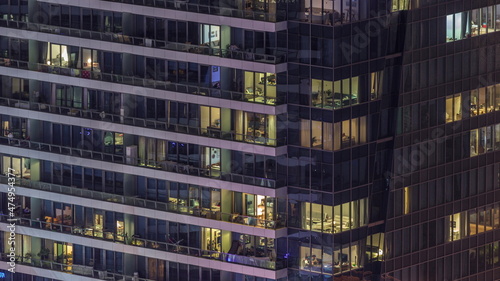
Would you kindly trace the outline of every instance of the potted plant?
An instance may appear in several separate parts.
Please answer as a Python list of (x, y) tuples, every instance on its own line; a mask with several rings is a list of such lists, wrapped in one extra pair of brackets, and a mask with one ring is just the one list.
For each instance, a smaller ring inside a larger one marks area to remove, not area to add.
[(31, 252), (27, 252), (26, 254), (25, 252), (25, 262), (31, 262), (32, 254)]
[(47, 260), (50, 254), (50, 250), (47, 248), (42, 248), (38, 254), (38, 255), (42, 261), (42, 266), (44, 267), (48, 265), (50, 263), (44, 260)]
[(319, 141), (316, 136), (313, 136), (311, 139), (312, 146), (314, 146), (318, 141), (319, 143)]
[(127, 245), (132, 245), (133, 243), (133, 239), (134, 241), (133, 237), (129, 237), (127, 233), (126, 233), (124, 237), (125, 243)]
[(56, 261), (58, 263), (63, 263), (64, 261), (64, 256), (65, 255), (61, 254), (57, 256)]
[(38, 254), (38, 257), (39, 255), (40, 259), (45, 260), (49, 257), (50, 253), (50, 250), (47, 248), (42, 248)]

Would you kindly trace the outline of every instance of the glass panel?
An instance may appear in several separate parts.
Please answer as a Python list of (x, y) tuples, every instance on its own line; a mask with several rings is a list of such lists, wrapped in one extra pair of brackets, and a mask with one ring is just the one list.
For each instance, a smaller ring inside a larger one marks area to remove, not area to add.
[(470, 104), (471, 116), (475, 116), (478, 115), (479, 110), (478, 106), (479, 102), (479, 91), (477, 90), (472, 90), (470, 94)]

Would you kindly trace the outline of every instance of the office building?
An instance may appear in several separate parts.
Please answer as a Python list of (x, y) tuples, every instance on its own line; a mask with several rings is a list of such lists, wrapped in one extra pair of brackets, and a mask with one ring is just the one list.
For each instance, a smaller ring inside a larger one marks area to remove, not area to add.
[[(463, 0), (121, 0), (0, 0), (0, 205), (3, 211), (0, 220), (0, 278), (25, 281), (80, 280), (236, 281), (361, 280), (500, 280), (500, 165), (500, 45), (500, 1)], [(11, 254), (16, 273), (8, 272)]]

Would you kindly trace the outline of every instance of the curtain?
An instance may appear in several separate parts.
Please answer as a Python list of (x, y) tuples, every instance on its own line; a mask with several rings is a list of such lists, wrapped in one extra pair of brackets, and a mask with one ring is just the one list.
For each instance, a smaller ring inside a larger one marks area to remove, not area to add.
[(312, 132), (311, 141), (312, 146), (321, 146), (323, 141), (322, 134), (322, 122), (320, 121), (314, 121), (313, 119), (312, 124)]
[(157, 161), (165, 161), (166, 157), (166, 141), (164, 140), (157, 140)]
[(301, 146), (308, 147), (310, 147), (311, 138), (310, 135), (310, 128), (311, 130), (310, 120), (302, 119), (301, 120), (300, 126), (301, 136)]
[(234, 126), (236, 134), (236, 140), (241, 141), (243, 140), (244, 131), (243, 128), (243, 111), (239, 110), (235, 110), (234, 122)]
[(351, 133), (350, 135), (351, 145), (355, 145), (358, 144), (359, 140), (359, 128), (358, 123), (359, 119), (358, 118), (355, 118), (351, 119)]
[(470, 32), (469, 27), (470, 18), (469, 16), (469, 12), (463, 12), (465, 13), (460, 13), (461, 15), (461, 33), (459, 39), (463, 39), (467, 37), (467, 36)]
[(155, 161), (156, 157), (155, 148), (155, 139), (149, 139), (151, 138), (147, 139), (147, 160), (150, 161)]
[(267, 132), (268, 139), (267, 144), (275, 146), (276, 144), (276, 116), (274, 115), (268, 115), (267, 126)]
[(364, 117), (360, 117), (359, 122), (359, 143), (362, 144), (367, 142), (367, 129), (368, 131), (367, 124), (367, 119), (365, 115)]
[(341, 138), (342, 134), (341, 129), (341, 122), (336, 122), (338, 123), (334, 123), (334, 131), (333, 129), (334, 135), (334, 150), (339, 150), (341, 147)]
[(323, 122), (323, 149), (328, 150), (333, 150), (333, 124), (331, 123)]
[(144, 160), (146, 159), (146, 152), (145, 154), (146, 148), (146, 138), (142, 136), (140, 136), (139, 139), (138, 156), (140, 160), (140, 164), (143, 165), (145, 164)]

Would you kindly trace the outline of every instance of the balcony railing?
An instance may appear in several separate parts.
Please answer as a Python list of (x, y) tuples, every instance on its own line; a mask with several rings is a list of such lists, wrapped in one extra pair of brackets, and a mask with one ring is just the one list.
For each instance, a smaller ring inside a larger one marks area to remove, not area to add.
[[(104, 240), (117, 243), (121, 243), (133, 246), (185, 255), (234, 263), (255, 267), (273, 270), (285, 268), (283, 261), (271, 261), (269, 256), (258, 257), (254, 256), (244, 256), (231, 254), (179, 245), (178, 243), (169, 243), (140, 238), (135, 235), (130, 236), (126, 235), (121, 235), (111, 231), (102, 230), (98, 230), (90, 227), (76, 226), (47, 222), (25, 218), (17, 217), (16, 222), (17, 225), (48, 231), (54, 231), (71, 235), (84, 236), (90, 238)], [(6, 223), (13, 223), (12, 218), (6, 215), (0, 215), (0, 221)]]
[(244, 94), (240, 92), (228, 91), (219, 89), (202, 87), (191, 85), (142, 78), (105, 73), (98, 71), (94, 71), (57, 66), (45, 64), (14, 60), (6, 58), (0, 58), (0, 66), (10, 67), (20, 69), (36, 71), (47, 73), (94, 80), (116, 83), (168, 91), (199, 95), (232, 100), (273, 105), (283, 104), (284, 100), (279, 98), (269, 97), (264, 97), (253, 95)]
[(243, 134), (239, 134), (232, 131), (224, 131), (214, 128), (203, 128), (177, 124), (169, 124), (165, 121), (162, 121), (140, 118), (118, 115), (107, 113), (103, 113), (97, 110), (91, 110), (65, 107), (13, 99), (4, 98), (0, 97), (0, 105), (52, 113), (62, 115), (109, 122), (128, 125), (169, 131), (186, 134), (202, 136), (226, 140), (242, 142), (268, 146), (273, 146), (285, 144), (285, 138), (277, 139), (251, 136)]
[[(119, 195), (79, 188), (59, 185), (25, 179), (18, 179), (16, 185), (23, 187), (37, 190), (46, 191), (91, 199), (116, 203), (162, 211), (175, 213), (234, 223), (261, 228), (273, 229), (277, 229), (285, 227), (286, 219), (286, 214), (278, 214), (278, 220), (268, 220), (262, 219), (252, 216), (248, 216), (232, 213), (227, 213), (205, 209), (182, 206), (186, 210), (181, 212), (181, 208), (178, 204), (154, 201), (141, 198)], [(0, 183), (8, 184), (8, 177), (0, 174)]]
[[(32, 257), (27, 257), (15, 256), (15, 263), (21, 265), (30, 266), (71, 274), (89, 277), (97, 279), (105, 280), (126, 281), (155, 281), (151, 279), (142, 278), (115, 273), (110, 272), (101, 270), (95, 270), (92, 266), (88, 266), (72, 264), (68, 264), (60, 263), (50, 260), (45, 260), (39, 259)], [(0, 253), (0, 259), (5, 262), (10, 262), (10, 257), (5, 253)]]
[(286, 20), (286, 9), (276, 9), (276, 13), (271, 13), (249, 9), (242, 10), (223, 7), (219, 7), (207, 5), (189, 3), (189, 0), (103, 0), (105, 1), (139, 5), (146, 6), (150, 6), (158, 8), (163, 8), (179, 10), (190, 12), (232, 17), (263, 21), (272, 22), (277, 22)]
[(20, 21), (0, 20), (0, 27), (6, 27), (18, 29), (62, 35), (74, 37), (119, 43), (147, 47), (199, 54), (239, 60), (251, 61), (269, 64), (277, 64), (287, 62), (287, 53), (284, 51), (276, 51), (276, 55), (261, 54), (236, 50), (213, 48), (203, 45), (197, 45), (157, 40), (141, 37), (136, 37), (113, 33), (92, 31), (63, 27), (35, 23), (31, 23)]
[(64, 155), (109, 162), (134, 166), (138, 166), (148, 168), (189, 175), (193, 176), (217, 179), (225, 181), (265, 187), (274, 188), (285, 186), (285, 179), (279, 179), (276, 180), (229, 173), (218, 170), (196, 167), (171, 161), (157, 161), (145, 159), (135, 158), (83, 149), (36, 142), (27, 140), (23, 140), (5, 137), (0, 137), (0, 145), (9, 145), (34, 150), (60, 154)]

